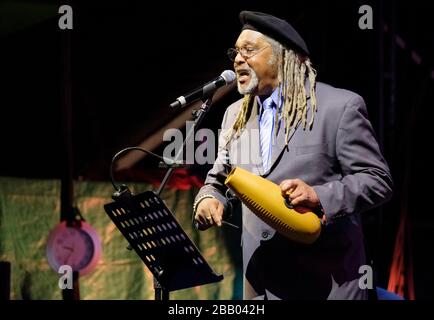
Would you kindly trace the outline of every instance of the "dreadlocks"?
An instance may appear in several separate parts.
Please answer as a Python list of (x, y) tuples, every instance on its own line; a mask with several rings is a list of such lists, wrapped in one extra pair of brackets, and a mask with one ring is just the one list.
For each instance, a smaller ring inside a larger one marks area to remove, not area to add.
[[(292, 50), (284, 47), (274, 39), (264, 36), (265, 40), (271, 44), (273, 51), (273, 55), (269, 63), (271, 64), (278, 63), (278, 69), (280, 88), (280, 94), (283, 98), (282, 116), (285, 126), (285, 139), (287, 144), (290, 131), (300, 120), (305, 130), (307, 123), (307, 94), (305, 86), (306, 75), (309, 78), (311, 106), (311, 118), (309, 122), (309, 129), (313, 128), (314, 118), (317, 108), (315, 91), (316, 77), (316, 72), (311, 63), (309, 58), (298, 54)], [(247, 116), (250, 112), (253, 104), (253, 96), (250, 94), (245, 94), (240, 110), (230, 131), (228, 137), (228, 142), (235, 136), (239, 135), (246, 124), (247, 120)], [(276, 113), (275, 124), (278, 122), (278, 113)]]

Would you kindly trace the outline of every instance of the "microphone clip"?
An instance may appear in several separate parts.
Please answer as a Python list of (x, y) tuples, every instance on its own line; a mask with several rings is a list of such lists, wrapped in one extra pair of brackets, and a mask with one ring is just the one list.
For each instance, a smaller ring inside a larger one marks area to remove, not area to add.
[(183, 161), (176, 161), (171, 160), (169, 163), (165, 161), (160, 161), (158, 167), (161, 168), (183, 168), (187, 167), (187, 164)]

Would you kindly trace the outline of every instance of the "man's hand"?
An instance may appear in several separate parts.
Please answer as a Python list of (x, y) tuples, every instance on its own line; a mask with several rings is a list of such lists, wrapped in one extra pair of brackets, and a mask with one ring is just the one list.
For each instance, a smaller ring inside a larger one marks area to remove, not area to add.
[(222, 225), (222, 221), (224, 206), (220, 201), (214, 198), (206, 198), (199, 202), (196, 210), (195, 219), (199, 224), (199, 230), (205, 230), (215, 224), (220, 227)]
[[(280, 186), (283, 198), (290, 198), (292, 206), (301, 206), (306, 207), (312, 209), (317, 209), (322, 208), (318, 197), (314, 189), (303, 181), (299, 179), (289, 179), (281, 182)], [(325, 214), (323, 214), (321, 219), (323, 223), (327, 223), (327, 218)]]
[(290, 199), (293, 206), (302, 206), (313, 209), (318, 209), (320, 206), (320, 202), (318, 197), (314, 189), (303, 181), (299, 179), (289, 179), (281, 182), (280, 186), (283, 197)]

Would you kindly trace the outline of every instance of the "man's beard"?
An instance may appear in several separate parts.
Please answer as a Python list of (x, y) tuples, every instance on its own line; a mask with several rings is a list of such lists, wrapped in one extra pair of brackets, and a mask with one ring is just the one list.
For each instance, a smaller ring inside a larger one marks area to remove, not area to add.
[(239, 93), (243, 95), (250, 94), (251, 94), (257, 89), (259, 81), (257, 76), (253, 69), (249, 68), (250, 76), (251, 74), (251, 79), (247, 87), (243, 89), (241, 87), (239, 82), (237, 82), (237, 85)]

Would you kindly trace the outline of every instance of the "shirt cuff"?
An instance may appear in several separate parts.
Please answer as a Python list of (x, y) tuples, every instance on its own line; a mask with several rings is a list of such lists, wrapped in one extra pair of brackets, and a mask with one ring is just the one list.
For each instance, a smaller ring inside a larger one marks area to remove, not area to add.
[(197, 207), (201, 201), (207, 198), (211, 198), (216, 199), (213, 195), (209, 194), (204, 194), (202, 195), (197, 198), (193, 204), (193, 217), (195, 216)]

